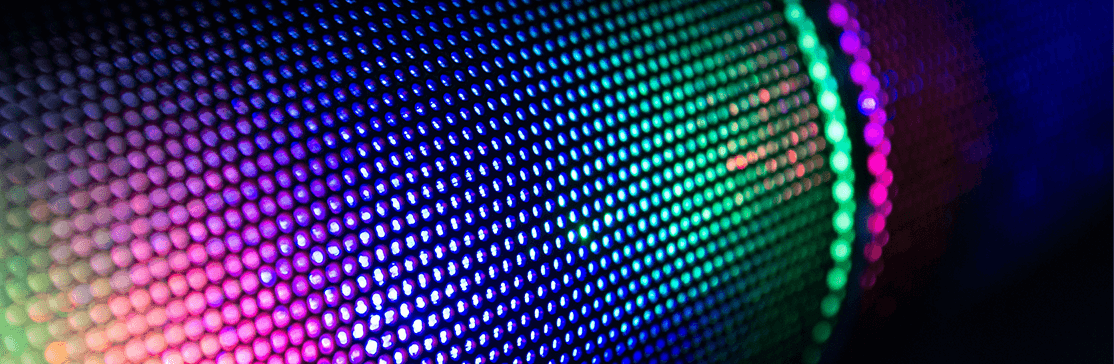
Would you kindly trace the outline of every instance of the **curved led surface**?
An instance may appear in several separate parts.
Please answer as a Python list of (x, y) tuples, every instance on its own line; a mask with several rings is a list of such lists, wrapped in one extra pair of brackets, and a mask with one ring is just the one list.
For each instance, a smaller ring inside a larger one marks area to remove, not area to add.
[(0, 45), (0, 197), (1, 363), (203, 363), (604, 362), (817, 361), (844, 295), (853, 236), (850, 144), (836, 88), (811, 22), (796, 1), (605, 1), (395, 2), (325, 1), (75, 3), (9, 16)]

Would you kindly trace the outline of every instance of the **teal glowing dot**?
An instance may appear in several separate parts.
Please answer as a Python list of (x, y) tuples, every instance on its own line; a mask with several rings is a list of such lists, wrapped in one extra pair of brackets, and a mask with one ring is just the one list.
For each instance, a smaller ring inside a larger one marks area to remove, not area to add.
[(838, 232), (845, 232), (850, 230), (852, 222), (851, 214), (845, 211), (838, 211), (833, 220), (834, 222), (834, 226)]
[(827, 341), (830, 336), (832, 331), (832, 327), (830, 323), (826, 321), (822, 321), (814, 327), (812, 332), (814, 342), (821, 343)]
[[(825, 110), (829, 112), (835, 110), (839, 106), (838, 104), (839, 100), (837, 95), (833, 92), (829, 91), (824, 91), (821, 95), (819, 100), (820, 102), (820, 106)], [(836, 138), (837, 137), (832, 137), (833, 140), (841, 140), (843, 136)], [(833, 125), (829, 124), (829, 128)]]
[(833, 122), (828, 124), (828, 128), (827, 135), (830, 140), (834, 142), (839, 142), (843, 140), (846, 136), (846, 129), (842, 123)]
[(801, 47), (806, 50), (811, 50), (817, 46), (817, 41), (816, 37), (811, 34), (806, 34), (801, 36), (800, 43)]
[(845, 261), (849, 258), (851, 251), (850, 243), (841, 240), (834, 243), (831, 247), (831, 254), (834, 260), (841, 261)]
[(833, 295), (829, 294), (822, 299), (821, 304), (821, 311), (824, 317), (833, 317), (839, 310), (841, 305), (840, 298)]
[(812, 76), (816, 79), (822, 80), (827, 78), (829, 74), (828, 72), (828, 68), (825, 64), (821, 63), (817, 63), (813, 65), (812, 70)]
[(837, 152), (833, 153), (831, 162), (833, 170), (837, 172), (844, 172), (850, 168), (850, 159), (847, 153), (842, 151)]
[(827, 279), (827, 284), (831, 290), (840, 290), (844, 288), (847, 282), (847, 271), (837, 267), (832, 269), (828, 274)]
[(851, 184), (846, 181), (838, 181), (834, 187), (834, 196), (837, 202), (841, 202), (846, 201), (850, 199), (853, 192), (853, 187), (852, 189)]

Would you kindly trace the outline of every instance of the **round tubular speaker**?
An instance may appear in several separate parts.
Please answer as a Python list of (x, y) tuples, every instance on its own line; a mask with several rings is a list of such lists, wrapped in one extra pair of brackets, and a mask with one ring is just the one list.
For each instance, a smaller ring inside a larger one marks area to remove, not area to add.
[(846, 297), (856, 225), (850, 133), (835, 79), (814, 24), (798, 1), (633, 1), (208, 0), (29, 3), (1, 15), (0, 60), (0, 363), (540, 363), (817, 362)]

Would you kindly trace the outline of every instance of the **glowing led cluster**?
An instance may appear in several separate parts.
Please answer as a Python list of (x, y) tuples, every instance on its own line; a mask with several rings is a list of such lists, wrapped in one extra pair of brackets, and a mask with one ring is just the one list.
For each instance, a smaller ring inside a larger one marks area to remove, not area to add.
[(494, 363), (782, 361), (793, 358), (816, 361), (843, 298), (852, 233), (850, 146), (841, 105), (812, 25), (797, 2), (741, 1), (508, 1), (492, 2), (354, 1), (146, 2), (107, 7), (78, 3), (25, 18), (45, 28), (11, 21), (0, 46), (0, 207), (1, 363)]
[(887, 218), (892, 209), (892, 204), (888, 198), (888, 187), (893, 183), (893, 172), (889, 169), (887, 161), (891, 146), (885, 126), (889, 118), (884, 107), (887, 99), (881, 92), (880, 81), (873, 73), (869, 64), (872, 56), (865, 42), (869, 39), (849, 10), (851, 5), (843, 0), (833, 0), (829, 8), (828, 15), (833, 24), (842, 28), (839, 43), (844, 53), (853, 58), (849, 71), (851, 80), (862, 88), (857, 103), (860, 113), (868, 117), (868, 122), (864, 128), (863, 134), (866, 144), (873, 148), (867, 159), (867, 166), (874, 179), (869, 190), (868, 198), (873, 207), (865, 225), (872, 236), (863, 251), (864, 257), (876, 268), (868, 270), (868, 274), (864, 275), (861, 284), (865, 288), (870, 289), (875, 281), (875, 276), (881, 269), (880, 261), (882, 250), (890, 238), (885, 228)]

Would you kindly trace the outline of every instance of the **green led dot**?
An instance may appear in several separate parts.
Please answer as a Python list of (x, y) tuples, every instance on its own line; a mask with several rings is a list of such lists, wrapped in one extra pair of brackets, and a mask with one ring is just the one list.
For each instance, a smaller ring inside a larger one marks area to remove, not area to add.
[(816, 325), (813, 330), (813, 338), (817, 343), (821, 343), (826, 341), (830, 337), (832, 329), (831, 324), (826, 321), (822, 321)]
[(831, 290), (838, 290), (843, 289), (847, 282), (847, 272), (842, 269), (837, 267), (829, 271), (827, 278), (827, 284)]
[[(825, 110), (830, 112), (834, 110), (838, 107), (838, 96), (834, 93), (830, 91), (824, 91), (820, 96), (820, 106)], [(838, 140), (843, 138), (833, 138), (834, 140)]]
[(817, 79), (824, 79), (828, 77), (828, 68), (825, 64), (821, 63), (817, 63), (813, 65), (811, 70), (814, 78)]
[(836, 122), (832, 122), (827, 124), (827, 134), (829, 139), (834, 142), (840, 142), (845, 138), (846, 134), (846, 129), (842, 123)]
[(844, 232), (850, 230), (851, 225), (852, 223), (851, 214), (845, 211), (838, 211), (833, 220), (833, 224), (838, 232)]
[(846, 201), (850, 199), (853, 192), (853, 189), (850, 184), (846, 181), (839, 181), (834, 187), (834, 197), (838, 202), (842, 202)]
[(841, 303), (839, 298), (835, 295), (829, 294), (821, 301), (821, 310), (822, 314), (826, 317), (833, 317), (839, 311)]
[(806, 34), (801, 36), (800, 44), (803, 49), (807, 50), (811, 50), (817, 46), (817, 39), (810, 34)]
[(849, 243), (845, 241), (840, 240), (831, 245), (831, 254), (833, 258), (838, 261), (843, 261), (848, 259), (851, 252), (851, 248)]
[(13, 326), (0, 325), (0, 332), (3, 336), (3, 340), (4, 348), (10, 353), (21, 353), (27, 348), (27, 337), (23, 329), (19, 327)]
[(845, 171), (850, 167), (850, 159), (848, 156), (848, 154), (842, 151), (837, 151), (839, 152), (834, 153), (831, 160), (832, 167), (837, 173)]

